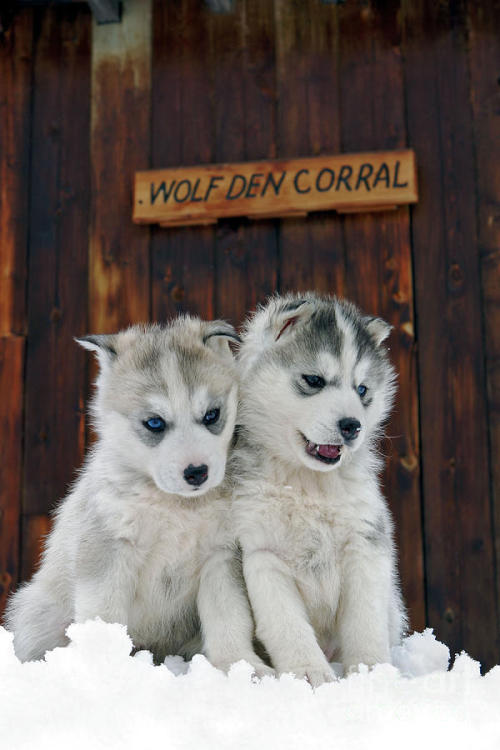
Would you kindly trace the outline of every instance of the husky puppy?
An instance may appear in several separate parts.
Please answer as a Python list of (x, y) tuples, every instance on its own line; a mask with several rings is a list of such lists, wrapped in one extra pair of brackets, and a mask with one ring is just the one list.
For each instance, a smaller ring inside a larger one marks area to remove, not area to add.
[(151, 650), (157, 662), (169, 654), (180, 654), (188, 658), (202, 648), (214, 665), (225, 669), (242, 657), (251, 663), (259, 674), (270, 671), (252, 651), (253, 621), (237, 568), (233, 539), (228, 524), (230, 495), (223, 483), (227, 457), (233, 438), (237, 405), (237, 376), (227, 340), (237, 338), (234, 328), (222, 321), (207, 322), (184, 316), (165, 326), (136, 326), (115, 335), (88, 336), (77, 340), (84, 347), (96, 352), (101, 366), (91, 413), (99, 436), (72, 491), (60, 505), (37, 574), (10, 599), (6, 619), (7, 627), (14, 632), (14, 648), (20, 660), (41, 659), (47, 650), (68, 643), (64, 632), (70, 623), (98, 616), (106, 621), (125, 624), (136, 648)]
[(375, 444), (393, 402), (395, 375), (383, 345), (391, 327), (381, 319), (366, 317), (353, 305), (340, 299), (309, 294), (274, 297), (249, 320), (243, 335), (239, 358), (241, 381), (241, 437), (235, 458), (240, 467), (233, 499), (233, 513), (243, 554), (244, 576), (256, 623), (256, 634), (266, 649), (276, 670), (307, 678), (313, 686), (334, 678), (328, 661), (340, 660), (348, 673), (362, 663), (369, 665), (390, 661), (390, 646), (399, 642), (406, 621), (397, 576), (391, 517), (376, 478), (381, 467)]

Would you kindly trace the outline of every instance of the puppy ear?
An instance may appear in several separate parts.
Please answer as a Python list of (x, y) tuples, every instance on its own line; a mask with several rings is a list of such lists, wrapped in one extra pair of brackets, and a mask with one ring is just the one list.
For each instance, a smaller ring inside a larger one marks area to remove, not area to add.
[(229, 344), (230, 339), (241, 344), (241, 339), (232, 325), (222, 320), (215, 320), (206, 324), (203, 331), (203, 344), (207, 346), (218, 355), (226, 358), (230, 356), (231, 360), (233, 356)]
[(101, 367), (105, 367), (117, 358), (117, 334), (94, 334), (75, 338), (75, 341), (87, 350), (97, 353), (98, 359)]
[(292, 302), (286, 303), (272, 313), (270, 322), (273, 335), (274, 341), (280, 340), (289, 336), (297, 326), (309, 320), (313, 312), (313, 308), (307, 300), (297, 300)]
[(366, 327), (369, 334), (377, 347), (388, 337), (393, 327), (388, 323), (382, 319), (377, 317), (373, 317), (365, 319)]

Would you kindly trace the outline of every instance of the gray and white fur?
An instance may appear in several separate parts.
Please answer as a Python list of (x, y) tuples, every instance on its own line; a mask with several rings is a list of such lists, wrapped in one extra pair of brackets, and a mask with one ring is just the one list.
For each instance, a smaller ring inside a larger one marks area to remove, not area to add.
[(180, 654), (188, 658), (201, 649), (215, 665), (225, 669), (242, 657), (251, 663), (259, 675), (270, 671), (252, 651), (253, 621), (239, 571), (240, 564), (229, 522), (230, 495), (225, 477), (226, 460), (232, 444), (237, 406), (237, 376), (227, 339), (236, 338), (235, 330), (222, 320), (208, 323), (186, 315), (165, 326), (136, 326), (117, 334), (84, 337), (78, 342), (98, 355), (100, 371), (91, 411), (98, 436), (74, 487), (57, 510), (53, 529), (48, 537), (39, 571), (11, 597), (6, 616), (7, 627), (14, 632), (14, 649), (21, 660), (41, 659), (47, 650), (67, 644), (66, 627), (73, 621), (81, 622), (98, 616), (105, 621), (125, 624), (136, 648), (151, 650), (158, 662), (168, 654)]
[(256, 623), (256, 632), (278, 673), (291, 672), (317, 685), (334, 678), (329, 661), (341, 661), (347, 674), (361, 663), (368, 665), (390, 661), (390, 647), (399, 642), (407, 621), (399, 587), (391, 515), (379, 487), (378, 474), (381, 467), (376, 444), (393, 402), (396, 378), (383, 343), (391, 329), (382, 319), (364, 316), (354, 305), (337, 298), (308, 293), (273, 298), (247, 322), (239, 355), (241, 386), (241, 434), (235, 458), (238, 464), (238, 480), (233, 499), (234, 520), (243, 555), (243, 571)]

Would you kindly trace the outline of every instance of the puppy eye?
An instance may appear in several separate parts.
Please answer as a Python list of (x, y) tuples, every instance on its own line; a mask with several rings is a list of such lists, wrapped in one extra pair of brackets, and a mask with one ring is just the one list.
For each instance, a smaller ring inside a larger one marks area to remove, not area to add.
[(143, 422), (144, 425), (149, 431), (158, 433), (164, 431), (166, 427), (166, 423), (162, 418), (158, 417), (152, 417), (147, 420)]
[(302, 375), (303, 380), (311, 387), (317, 389), (322, 389), (325, 385), (325, 380), (321, 376), (315, 375)]
[(204, 425), (212, 425), (216, 423), (219, 419), (220, 415), (220, 409), (218, 408), (207, 411), (202, 420)]
[(361, 384), (357, 386), (357, 392), (361, 398), (363, 398), (367, 392), (368, 388), (363, 384)]

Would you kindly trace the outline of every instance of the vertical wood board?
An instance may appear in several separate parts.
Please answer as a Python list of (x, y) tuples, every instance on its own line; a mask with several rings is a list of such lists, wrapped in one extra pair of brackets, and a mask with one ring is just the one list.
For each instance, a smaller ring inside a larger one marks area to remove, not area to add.
[(27, 271), (26, 265), (28, 224), (27, 220), (29, 187), (28, 181), (32, 58), (32, 12), (25, 11), (15, 16), (12, 25), (0, 43), (0, 261), (0, 336), (12, 333), (22, 336), (25, 332), (25, 287)]
[[(162, 164), (168, 166), (180, 163), (210, 162), (213, 158), (214, 149), (209, 51), (208, 9), (197, 0), (184, 0), (178, 3), (166, 3), (160, 0), (154, 2), (153, 26), (152, 135), (152, 160), (154, 165)], [(152, 288), (152, 313), (154, 319), (162, 322), (179, 313), (188, 311), (206, 318), (214, 318), (214, 234), (212, 228), (199, 227), (165, 230), (153, 227), (151, 250)]]
[[(317, 155), (340, 152), (340, 109), (338, 95), (338, 10), (332, 5), (315, 0), (299, 1), (275, 0), (275, 9), (277, 42), (278, 130), (278, 157)], [(334, 215), (316, 215), (301, 219), (291, 219), (281, 223), (279, 279), (281, 291), (305, 291), (309, 289), (342, 295), (345, 287), (344, 256), (341, 218)]]
[[(500, 70), (500, 5), (498, 1), (486, 3), (474, 0), (468, 2), (468, 28), (471, 98), (474, 123), (475, 153), (476, 157), (478, 242), (480, 262), (485, 343), (488, 417), (490, 440), (491, 487), (492, 493), (496, 566), (497, 614), (500, 624), (500, 463), (497, 458), (500, 454), (500, 167), (500, 90), (498, 74)], [(500, 653), (500, 644), (497, 640), (497, 653)]]
[(7, 597), (18, 582), (19, 570), (19, 544), (20, 506), (22, 471), (22, 431), (23, 373), (25, 340), (21, 337), (0, 337), (0, 404), (0, 444), (2, 448), (2, 460), (0, 464), (0, 619), (3, 612)]
[(149, 167), (150, 152), (151, 33), (151, 0), (125, 0), (120, 24), (99, 25), (93, 20), (92, 31), (91, 80), (91, 214), (89, 252), (90, 274), (89, 281), (90, 325), (92, 332), (113, 332), (134, 322), (147, 321), (150, 316), (150, 279), (149, 232), (130, 223), (133, 175), (136, 170)]
[[(474, 185), (473, 141), (463, 9), (452, 8), (452, 3), (441, 3), (439, 10), (428, 0), (413, 3), (403, 2), (406, 95), (410, 143), (418, 152), (421, 169), (421, 202), (414, 208), (412, 226), (418, 328), (422, 458), (428, 619), (438, 636), (449, 645), (452, 653), (464, 648), (487, 668), (498, 659), (496, 608), (487, 605), (495, 597), (492, 539), (492, 523), (489, 494), (489, 474), (483, 365), (484, 361), (477, 248), (475, 205), (463, 185)], [(434, 111), (436, 120), (428, 117)]]
[[(72, 339), (87, 328), (87, 262), (89, 183), (89, 155), (85, 145), (75, 139), (75, 132), (88, 134), (90, 81), (89, 54), (90, 13), (84, 9), (43, 9), (37, 12), (32, 140), (28, 298), (28, 334), (26, 359), (25, 440), (23, 498), (23, 514), (45, 516), (65, 492), (82, 460), (84, 439), (83, 397), (85, 390), (85, 358)], [(23, 570), (32, 571), (37, 560), (27, 558), (28, 552), (23, 550)]]

